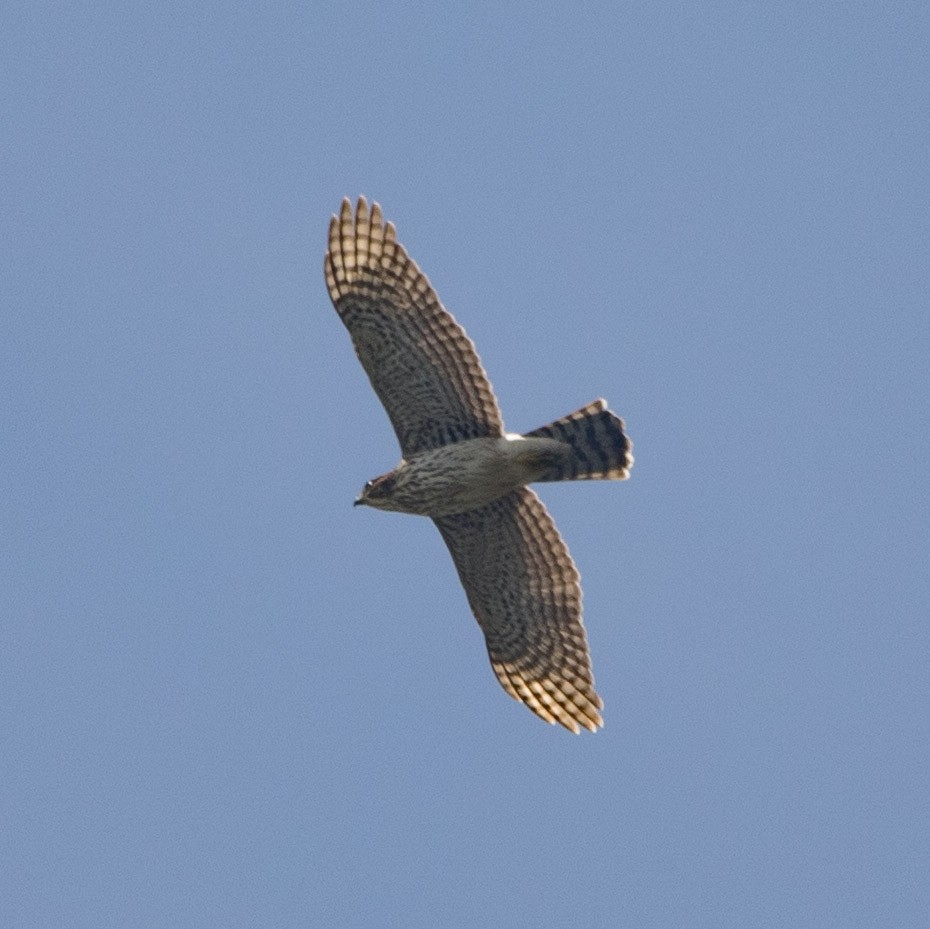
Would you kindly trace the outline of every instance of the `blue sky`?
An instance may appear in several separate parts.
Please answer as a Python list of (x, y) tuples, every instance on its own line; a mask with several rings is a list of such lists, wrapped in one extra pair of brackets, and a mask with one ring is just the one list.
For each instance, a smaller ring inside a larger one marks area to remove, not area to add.
[[(915, 3), (382, 4), (7, 4), (0, 25), (0, 227), (4, 270), (0, 278), (0, 573), (0, 924), (12, 927), (441, 927), (924, 926), (930, 907), (930, 597), (928, 469), (929, 13)], [(375, 200), (479, 348), (511, 430), (527, 431), (602, 395), (627, 422), (637, 457), (630, 482), (541, 488), (584, 577), (586, 620), (607, 725), (579, 738), (543, 724), (499, 690), (443, 543), (429, 521), (351, 507), (363, 482), (397, 463), (397, 444), (325, 293), (321, 265), (329, 214), (360, 192)]]

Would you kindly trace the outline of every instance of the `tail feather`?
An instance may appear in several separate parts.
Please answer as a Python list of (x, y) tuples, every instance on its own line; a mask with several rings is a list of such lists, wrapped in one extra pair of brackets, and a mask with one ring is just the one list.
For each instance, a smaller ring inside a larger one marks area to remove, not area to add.
[(547, 425), (525, 434), (526, 438), (546, 438), (556, 440), (570, 447), (572, 453), (538, 480), (545, 481), (600, 479), (622, 480), (627, 478), (633, 463), (632, 443), (625, 433), (623, 421), (609, 410), (604, 399), (599, 399), (584, 407)]

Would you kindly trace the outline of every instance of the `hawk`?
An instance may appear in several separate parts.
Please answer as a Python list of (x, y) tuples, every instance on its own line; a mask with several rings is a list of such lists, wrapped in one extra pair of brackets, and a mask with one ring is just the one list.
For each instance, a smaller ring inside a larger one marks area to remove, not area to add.
[(602, 702), (595, 689), (584, 627), (579, 573), (550, 515), (529, 484), (535, 482), (627, 478), (634, 459), (623, 423), (601, 399), (525, 435), (506, 433), (495, 395), (472, 342), (439, 300), (429, 281), (397, 240), (394, 225), (384, 221), (379, 205), (359, 198), (354, 214), (349, 199), (343, 199), (339, 216), (331, 219), (324, 269), (329, 295), (352, 340), (359, 359), (389, 417), (401, 446), (402, 461), (390, 472), (367, 482), (355, 504), (432, 517), (449, 549), (471, 609), (485, 637), (492, 668), (504, 690), (544, 720), (578, 733), (581, 727), (594, 731), (602, 724)]

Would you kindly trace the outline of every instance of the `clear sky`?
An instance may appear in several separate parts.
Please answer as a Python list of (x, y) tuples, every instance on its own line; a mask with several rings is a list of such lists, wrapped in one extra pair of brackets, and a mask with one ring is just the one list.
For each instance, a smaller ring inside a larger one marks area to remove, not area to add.
[[(930, 517), (928, 502), (930, 306), (930, 13), (925, 3), (277, 3), (12, 3), (0, 14), (0, 613), (0, 924), (4, 927), (589, 927), (925, 927), (930, 916)], [(351, 507), (363, 482), (397, 463), (397, 443), (325, 292), (321, 269), (327, 223), (344, 195), (374, 198), (480, 350), (511, 431), (527, 431), (602, 395), (627, 422), (637, 457), (631, 481), (540, 488), (583, 574), (587, 626), (607, 725), (578, 737), (543, 724), (499, 689), (447, 552), (430, 521)]]

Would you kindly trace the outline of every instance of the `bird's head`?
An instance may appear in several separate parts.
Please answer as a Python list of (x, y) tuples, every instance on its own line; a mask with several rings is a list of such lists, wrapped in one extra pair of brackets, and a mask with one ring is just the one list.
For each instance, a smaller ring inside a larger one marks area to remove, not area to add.
[(392, 497), (397, 484), (397, 477), (395, 472), (389, 472), (367, 482), (358, 497), (354, 502), (354, 506), (362, 505), (388, 510), (396, 508), (392, 505)]

